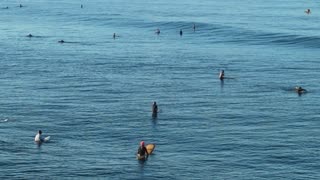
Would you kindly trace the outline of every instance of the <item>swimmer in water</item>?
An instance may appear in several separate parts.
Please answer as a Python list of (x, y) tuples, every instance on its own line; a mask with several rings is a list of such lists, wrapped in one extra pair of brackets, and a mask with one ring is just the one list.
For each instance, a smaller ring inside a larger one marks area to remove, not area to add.
[(180, 36), (184, 35), (183, 34), (183, 32), (181, 28), (180, 30)]
[(303, 87), (298, 86), (296, 88), (295, 86), (295, 91), (299, 94), (301, 94), (307, 92), (306, 89), (301, 88)]
[(59, 43), (64, 43), (65, 41), (64, 40), (60, 40), (60, 41), (57, 42)]
[(44, 141), (44, 138), (42, 136), (42, 132), (40, 129), (35, 137), (34, 141), (40, 143)]
[(222, 80), (224, 80), (224, 70), (221, 70), (219, 75), (219, 79)]
[(309, 10), (308, 8), (305, 12), (306, 14), (310, 14), (311, 12), (310, 8)]
[(137, 155), (138, 159), (147, 159), (149, 155), (144, 143), (144, 141), (142, 141), (141, 140), (140, 145), (137, 151)]
[(158, 35), (160, 34), (160, 29), (158, 28), (155, 33)]
[(157, 114), (158, 112), (158, 107), (156, 102), (154, 100), (152, 107), (152, 112), (153, 114)]

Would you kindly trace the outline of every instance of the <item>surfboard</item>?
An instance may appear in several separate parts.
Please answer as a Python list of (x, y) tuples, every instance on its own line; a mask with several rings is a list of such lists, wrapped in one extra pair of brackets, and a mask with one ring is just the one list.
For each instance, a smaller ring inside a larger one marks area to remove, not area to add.
[(48, 136), (44, 138), (43, 141), (44, 142), (48, 142), (50, 140), (50, 136)]
[(147, 151), (149, 155), (153, 153), (151, 152), (153, 152), (155, 148), (155, 144), (148, 144), (146, 147)]

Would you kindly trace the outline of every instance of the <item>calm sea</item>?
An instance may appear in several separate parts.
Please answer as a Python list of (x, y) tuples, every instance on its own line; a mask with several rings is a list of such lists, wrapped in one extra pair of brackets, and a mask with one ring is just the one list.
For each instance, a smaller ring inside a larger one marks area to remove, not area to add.
[[(0, 6), (0, 179), (221, 179), (320, 179), (320, 100), (320, 25), (320, 5), (316, 1), (286, 0), (216, 0), (175, 0), (150, 1), (146, 0), (21, 0), (2, 0)], [(144, 164), (136, 160), (135, 153), (141, 140), (157, 144), (154, 153)], [(45, 136), (51, 136), (51, 141), (38, 146), (33, 141), (35, 135), (40, 128)], [(151, 116), (152, 101), (157, 101), (160, 111), (156, 119)], [(300, 96), (293, 90), (295, 86), (301, 86), (309, 92)], [(222, 83), (217, 77), (223, 68), (227, 77)], [(310, 15), (303, 13), (307, 8), (312, 9)], [(157, 27), (161, 31), (160, 35), (155, 34)], [(178, 35), (181, 28), (183, 36)], [(113, 39), (113, 32), (118, 36)], [(62, 45), (59, 40), (66, 41)], [(28, 34), (34, 35), (29, 39)]]

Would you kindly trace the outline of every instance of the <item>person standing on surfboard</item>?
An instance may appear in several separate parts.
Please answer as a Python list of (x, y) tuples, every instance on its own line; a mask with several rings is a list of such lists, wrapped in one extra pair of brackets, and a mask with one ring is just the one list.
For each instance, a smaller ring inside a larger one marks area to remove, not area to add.
[(34, 141), (37, 142), (43, 142), (44, 140), (42, 136), (42, 132), (40, 129), (35, 137)]
[(141, 140), (140, 145), (138, 149), (137, 154), (138, 159), (147, 159), (149, 155), (144, 143), (144, 141), (142, 141)]

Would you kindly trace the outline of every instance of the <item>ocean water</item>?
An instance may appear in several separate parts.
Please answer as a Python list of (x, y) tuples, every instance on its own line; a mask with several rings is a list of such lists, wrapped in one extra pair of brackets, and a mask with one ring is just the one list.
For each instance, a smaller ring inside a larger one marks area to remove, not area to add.
[[(319, 112), (320, 84), (320, 33), (319, 29), (320, 7), (318, 2), (290, 0), (277, 1), (245, 0), (241, 1), (181, 0), (174, 1), (120, 0), (67, 0), (24, 0), (20, 1), (2, 0), (0, 7), (0, 179), (7, 179), (299, 179), (320, 179), (320, 116)], [(135, 154), (141, 140), (156, 144), (156, 149), (146, 162), (136, 161)], [(45, 136), (52, 136), (50, 141), (39, 146), (32, 141), (40, 128)], [(157, 101), (160, 111), (155, 119), (151, 115), (151, 106), (153, 101)], [(300, 96), (293, 90), (295, 86), (303, 86), (308, 92)], [(227, 78), (221, 82), (217, 77), (223, 68)], [(306, 8), (311, 8), (311, 15), (303, 13)], [(154, 33), (158, 27), (161, 31), (160, 36)], [(178, 35), (181, 28), (184, 36)], [(30, 32), (34, 37), (26, 37)], [(114, 40), (113, 33), (119, 35)], [(197, 30), (191, 29), (194, 23)], [(65, 43), (57, 43), (63, 39)]]

